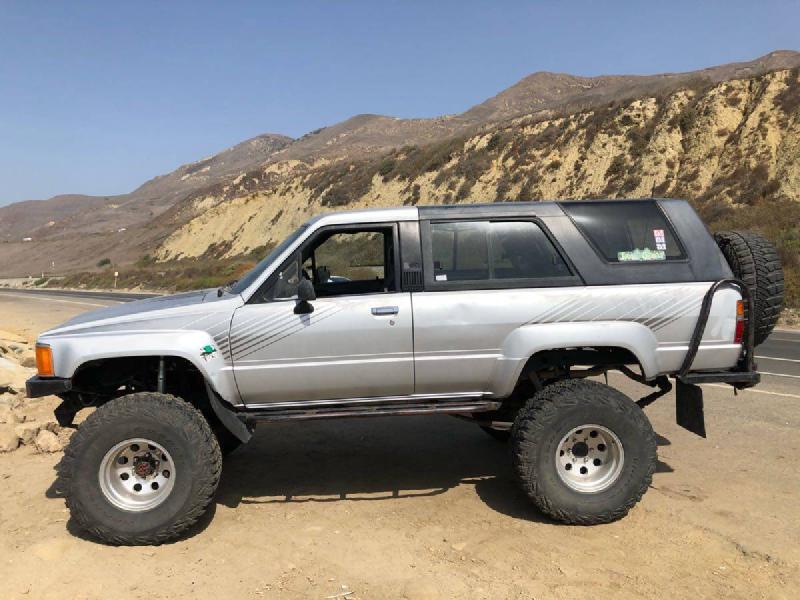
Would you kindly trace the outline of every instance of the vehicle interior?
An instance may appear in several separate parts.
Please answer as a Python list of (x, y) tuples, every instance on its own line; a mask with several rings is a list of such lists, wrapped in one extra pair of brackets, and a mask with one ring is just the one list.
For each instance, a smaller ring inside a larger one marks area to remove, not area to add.
[(375, 228), (333, 230), (321, 232), (302, 252), (302, 276), (312, 281), (317, 297), (379, 293), (396, 291), (395, 258), (393, 231), (391, 227), (379, 227)]

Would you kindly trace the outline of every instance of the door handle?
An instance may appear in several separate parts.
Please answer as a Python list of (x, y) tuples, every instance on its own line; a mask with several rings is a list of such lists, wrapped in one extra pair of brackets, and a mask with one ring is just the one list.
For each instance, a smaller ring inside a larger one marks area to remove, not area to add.
[(398, 314), (399, 310), (399, 306), (383, 306), (379, 307), (375, 307), (371, 308), (371, 313), (375, 316), (381, 316), (394, 315)]

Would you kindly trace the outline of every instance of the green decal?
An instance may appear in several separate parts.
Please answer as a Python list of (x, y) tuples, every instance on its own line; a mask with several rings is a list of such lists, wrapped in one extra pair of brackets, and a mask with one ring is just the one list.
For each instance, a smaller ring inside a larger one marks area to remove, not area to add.
[(640, 249), (637, 248), (631, 251), (624, 251), (618, 252), (618, 261), (622, 262), (631, 261), (651, 261), (666, 260), (666, 253), (662, 250), (652, 250), (648, 248)]
[(205, 345), (202, 350), (202, 354), (205, 355), (212, 354), (216, 349), (211, 345)]

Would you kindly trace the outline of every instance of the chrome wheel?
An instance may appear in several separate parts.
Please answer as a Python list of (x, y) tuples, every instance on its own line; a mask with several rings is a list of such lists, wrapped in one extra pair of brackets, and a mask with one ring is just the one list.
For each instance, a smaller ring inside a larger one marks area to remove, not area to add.
[(624, 450), (619, 438), (608, 428), (594, 424), (586, 424), (573, 429), (563, 437), (557, 448), (555, 458), (557, 472), (562, 481), (573, 490), (583, 493), (596, 493), (608, 488), (618, 479), (624, 464)]
[(106, 499), (118, 508), (126, 511), (137, 512), (149, 510), (163, 503), (172, 491), (176, 474), (173, 462), (168, 452), (159, 444), (151, 440), (136, 438), (122, 441), (108, 451), (101, 462), (98, 475), (101, 489)]

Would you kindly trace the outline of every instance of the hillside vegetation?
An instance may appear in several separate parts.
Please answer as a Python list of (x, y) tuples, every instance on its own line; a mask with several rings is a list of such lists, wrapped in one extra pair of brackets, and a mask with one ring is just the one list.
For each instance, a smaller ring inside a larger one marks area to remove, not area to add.
[(110, 197), (68, 195), (0, 207), (0, 277), (38, 276), (49, 270), (68, 277), (64, 282), (106, 285), (119, 270), (120, 283), (179, 288), (222, 283), (236, 276), (310, 216), (333, 210), (404, 205), (586, 198), (680, 197), (690, 199), (712, 229), (736, 227), (760, 230), (778, 245), (788, 274), (789, 302), (800, 306), (800, 81), (800, 52), (776, 51), (751, 61), (722, 65), (685, 73), (585, 77), (551, 72), (533, 73), (507, 89), (460, 114), (424, 119), (404, 119), (372, 114), (358, 115), (294, 139), (275, 134), (263, 134), (154, 178), (128, 194)]
[(680, 197), (690, 199), (712, 229), (747, 228), (761, 231), (778, 245), (787, 273), (790, 304), (800, 305), (800, 76), (797, 68), (713, 84), (699, 82), (665, 94), (607, 103), (598, 107), (569, 113), (524, 115), (471, 133), (424, 146), (411, 145), (361, 158), (311, 162), (293, 160), (279, 161), (192, 196), (169, 214), (177, 228), (152, 252), (157, 261), (216, 258), (230, 260), (273, 245), (310, 216), (329, 210), (404, 205), (580, 198)]

